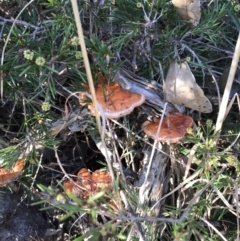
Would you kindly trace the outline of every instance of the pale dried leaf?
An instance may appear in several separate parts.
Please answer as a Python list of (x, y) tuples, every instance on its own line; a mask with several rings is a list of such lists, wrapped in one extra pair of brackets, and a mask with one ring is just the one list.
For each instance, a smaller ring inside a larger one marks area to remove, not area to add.
[(182, 19), (187, 21), (189, 26), (189, 27), (193, 27), (197, 25), (199, 23), (201, 16), (200, 0), (172, 0), (172, 2), (177, 12)]
[(199, 87), (195, 80), (195, 78), (190, 69), (187, 62), (180, 63), (181, 65), (176, 62), (170, 63), (170, 65), (164, 86), (165, 97), (168, 102), (175, 104), (184, 106), (204, 113), (208, 113), (212, 111), (212, 106), (209, 100), (204, 94), (203, 90)]

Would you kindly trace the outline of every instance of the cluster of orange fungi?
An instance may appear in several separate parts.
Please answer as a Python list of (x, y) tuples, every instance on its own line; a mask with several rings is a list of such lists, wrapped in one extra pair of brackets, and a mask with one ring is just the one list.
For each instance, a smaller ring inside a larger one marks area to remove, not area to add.
[(96, 170), (95, 172), (91, 173), (85, 168), (81, 168), (83, 169), (80, 169), (77, 175), (77, 180), (74, 181), (68, 180), (64, 182), (64, 188), (66, 193), (70, 193), (82, 199), (87, 199), (91, 196), (103, 190), (108, 191), (112, 191), (113, 189), (111, 176), (110, 175), (107, 171), (103, 170)]
[(18, 175), (19, 177), (21, 173), (24, 165), (24, 160), (20, 159), (15, 163), (11, 169), (4, 168), (0, 168), (0, 186), (3, 186), (12, 182), (17, 179)]
[[(144, 103), (145, 97), (143, 94), (133, 93), (123, 89), (116, 83), (110, 84), (101, 75), (101, 83), (98, 84), (96, 88), (96, 98), (98, 102), (101, 106), (104, 114), (106, 118), (112, 119), (116, 119), (131, 113), (135, 107), (139, 106)], [(170, 114), (166, 117), (163, 120), (160, 131), (156, 137), (156, 135), (159, 123), (159, 120), (154, 119), (154, 122), (150, 122), (148, 121), (144, 122), (142, 126), (146, 135), (150, 137), (159, 141), (170, 143), (176, 143), (183, 139), (186, 133), (187, 128), (191, 127), (193, 124), (193, 119), (189, 116), (178, 113), (173, 113), (175, 114)], [(93, 104), (90, 104), (88, 107), (92, 115), (95, 115), (95, 110)], [(85, 94), (80, 94), (80, 104), (82, 104), (86, 98)]]
[[(110, 84), (101, 75), (102, 81), (97, 85), (96, 92), (96, 97), (98, 102), (101, 106), (105, 117), (111, 119), (116, 119), (131, 113), (135, 107), (139, 106), (144, 103), (145, 97), (143, 94), (133, 93), (123, 89), (116, 83)], [(159, 133), (156, 136), (159, 124), (159, 120), (153, 120), (155, 122), (145, 121), (142, 126), (146, 135), (159, 141), (170, 143), (176, 143), (183, 139), (186, 133), (186, 130), (193, 125), (193, 121), (191, 117), (177, 113), (169, 115), (163, 119)], [(64, 185), (66, 192), (72, 193), (78, 197), (85, 199), (103, 189), (112, 190), (112, 182), (109, 173), (102, 171), (96, 171), (91, 174), (87, 169), (81, 169), (78, 174), (78, 178), (76, 182), (66, 181)], [(11, 169), (0, 168), (0, 186), (5, 185), (15, 180), (20, 175), (25, 161), (19, 159)], [(80, 105), (86, 100), (86, 96), (84, 94), (80, 94)], [(89, 107), (92, 115), (95, 115), (95, 110), (92, 103), (87, 107)]]

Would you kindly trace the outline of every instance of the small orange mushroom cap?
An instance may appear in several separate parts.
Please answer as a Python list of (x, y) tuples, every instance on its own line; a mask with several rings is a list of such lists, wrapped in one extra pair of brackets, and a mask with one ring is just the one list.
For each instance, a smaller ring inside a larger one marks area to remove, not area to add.
[[(140, 106), (145, 100), (145, 95), (136, 93), (132, 93), (128, 91), (121, 88), (117, 83), (111, 84), (106, 83), (106, 81), (102, 81), (104, 82), (98, 84), (96, 90), (96, 98), (98, 102), (101, 106), (105, 115), (106, 118), (113, 119), (119, 118), (123, 116), (127, 115), (131, 113), (135, 107)], [(96, 115), (95, 110), (93, 104), (91, 104), (88, 106), (92, 114), (92, 115)], [(80, 103), (82, 103), (82, 99), (83, 99), (82, 95), (80, 95)]]
[(175, 114), (171, 114), (168, 116), (163, 118), (162, 124), (161, 128), (157, 137), (156, 136), (159, 124), (159, 119), (155, 119), (154, 122), (146, 121), (144, 122), (142, 126), (144, 129), (145, 134), (152, 138), (153, 139), (157, 138), (158, 141), (166, 142), (171, 143), (176, 143), (183, 139), (186, 133), (187, 128), (191, 127), (193, 124), (193, 120), (190, 116), (179, 114), (181, 113), (173, 113)]

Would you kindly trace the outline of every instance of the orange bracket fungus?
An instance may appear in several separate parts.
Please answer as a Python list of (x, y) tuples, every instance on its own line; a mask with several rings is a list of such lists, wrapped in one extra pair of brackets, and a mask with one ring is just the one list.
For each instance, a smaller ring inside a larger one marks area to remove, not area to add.
[(183, 139), (186, 133), (187, 128), (191, 127), (193, 124), (193, 120), (190, 116), (179, 114), (181, 113), (173, 113), (175, 114), (171, 114), (168, 116), (163, 118), (162, 124), (159, 132), (158, 136), (156, 136), (159, 124), (159, 120), (155, 118), (154, 122), (146, 121), (142, 125), (144, 129), (145, 134), (154, 139), (158, 138), (156, 139), (159, 141), (171, 143), (176, 143)]
[(24, 164), (24, 160), (19, 159), (16, 163), (15, 163), (11, 169), (4, 168), (0, 168), (0, 186), (3, 186), (12, 182), (21, 174)]
[[(123, 89), (116, 83), (110, 84), (106, 83), (106, 81), (102, 81), (104, 82), (98, 84), (96, 90), (96, 97), (98, 102), (101, 106), (103, 111), (106, 118), (112, 119), (116, 119), (129, 114), (133, 111), (134, 108), (141, 105), (145, 100), (145, 95), (136, 93), (132, 93), (128, 91)], [(88, 106), (92, 114), (92, 115), (96, 115), (95, 110), (93, 104), (91, 104)], [(85, 98), (81, 93), (80, 98), (80, 104), (82, 103)]]

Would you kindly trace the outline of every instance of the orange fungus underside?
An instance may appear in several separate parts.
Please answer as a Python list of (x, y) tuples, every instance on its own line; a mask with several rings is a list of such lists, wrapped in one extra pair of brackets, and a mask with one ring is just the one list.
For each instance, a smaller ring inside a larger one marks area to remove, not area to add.
[[(128, 91), (121, 88), (117, 83), (109, 84), (104, 81), (103, 83), (99, 83), (97, 86), (96, 91), (96, 98), (98, 102), (101, 106), (106, 117), (110, 119), (118, 118), (127, 115), (131, 113), (135, 107), (140, 106), (145, 100), (145, 96), (142, 94), (132, 93)], [(89, 106), (90, 112), (91, 110), (92, 115), (96, 115), (95, 110), (93, 104), (90, 104)], [(79, 97), (82, 98), (82, 96)]]
[(161, 128), (157, 137), (156, 136), (160, 120), (158, 119), (154, 120), (154, 122), (146, 121), (142, 125), (144, 129), (145, 134), (154, 139), (157, 138), (158, 141), (166, 142), (171, 143), (176, 143), (183, 139), (186, 133), (187, 128), (191, 127), (193, 124), (193, 120), (190, 116), (179, 114), (181, 113), (173, 113), (175, 114), (171, 114), (168, 116), (163, 118), (163, 120)]

